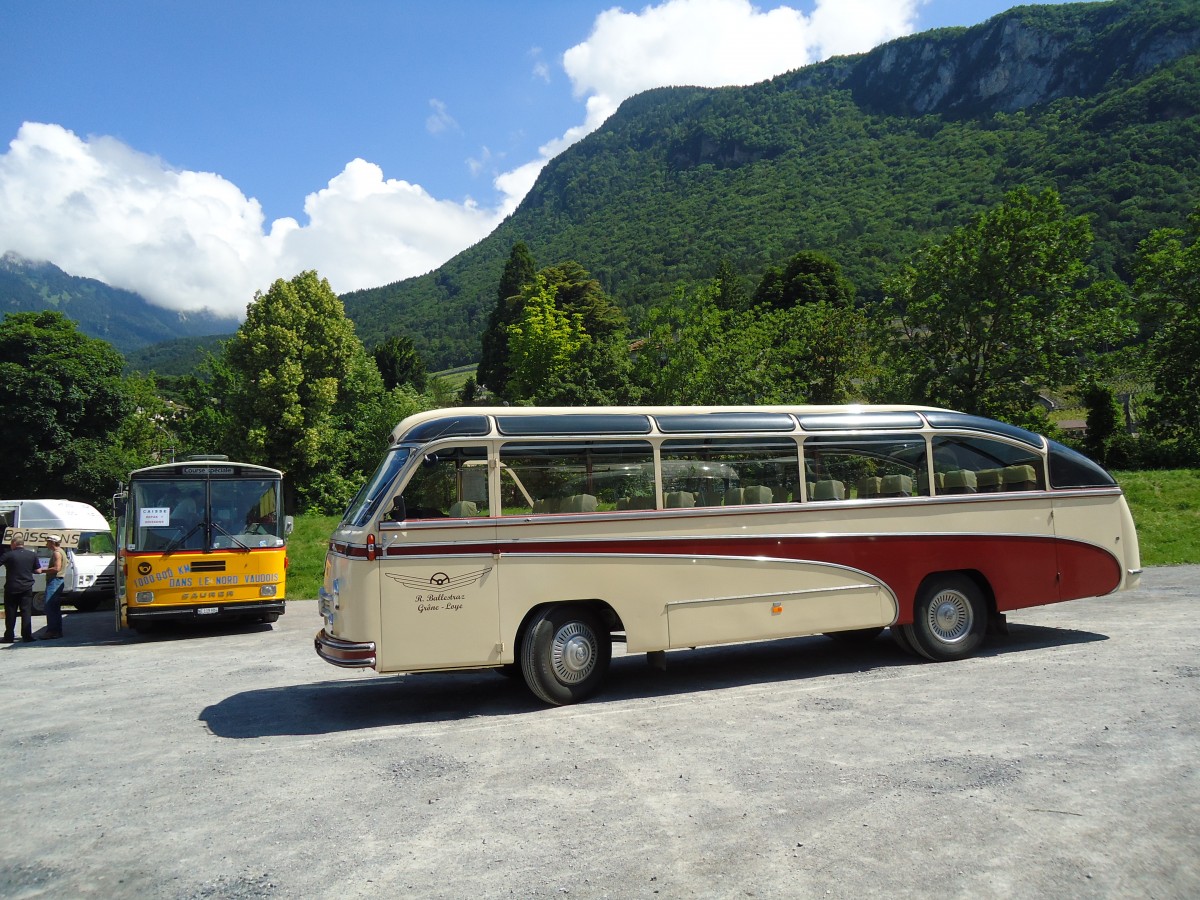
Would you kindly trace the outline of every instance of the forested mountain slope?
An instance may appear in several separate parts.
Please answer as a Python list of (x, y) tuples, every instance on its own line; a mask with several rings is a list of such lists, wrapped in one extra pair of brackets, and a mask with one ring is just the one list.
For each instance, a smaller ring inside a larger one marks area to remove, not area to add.
[(974, 28), (938, 30), (897, 40), (860, 56), (838, 58), (741, 89), (664, 88), (631, 97), (603, 127), (550, 162), (521, 206), (493, 234), (428, 275), (343, 296), (347, 310), (368, 345), (395, 334), (409, 335), (434, 369), (477, 359), (480, 333), (493, 305), (502, 268), (514, 242), (525, 241), (539, 266), (578, 260), (633, 315), (678, 284), (709, 278), (724, 258), (753, 285), (764, 269), (803, 249), (821, 250), (839, 261), (863, 298), (878, 296), (881, 277), (929, 240), (967, 222), (1017, 185), (1057, 188), (1070, 212), (1090, 215), (1096, 237), (1094, 262), (1100, 270), (1125, 277), (1133, 248), (1154, 228), (1181, 225), (1200, 195), (1200, 4), (1192, 0), (1117, 0), (1110, 2), (1015, 8)]
[(83, 333), (107, 341), (124, 354), (163, 341), (235, 332), (239, 324), (237, 319), (217, 317), (205, 312), (184, 314), (152, 305), (140, 294), (112, 287), (94, 279), (72, 276), (50, 263), (29, 261), (14, 253), (0, 255), (0, 314), (55, 310), (75, 321)]

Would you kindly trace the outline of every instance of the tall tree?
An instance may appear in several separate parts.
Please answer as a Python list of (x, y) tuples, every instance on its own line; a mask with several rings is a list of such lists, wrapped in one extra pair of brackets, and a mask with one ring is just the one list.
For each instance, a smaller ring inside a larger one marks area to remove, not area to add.
[(375, 460), (358, 463), (348, 458), (349, 448), (364, 425), (360, 407), (384, 391), (379, 371), (357, 337), (338, 296), (315, 271), (304, 271), (289, 281), (277, 280), (266, 293), (258, 292), (248, 308), (246, 321), (225, 347), (225, 360), (232, 378), (227, 403), (241, 451), (250, 460), (284, 470), (288, 510), (333, 511), (346, 502), (357, 484), (356, 469), (373, 465)]
[(763, 305), (736, 313), (722, 309), (719, 283), (715, 281), (689, 292), (681, 290), (669, 301), (649, 310), (644, 324), (646, 337), (639, 345), (633, 380), (645, 393), (648, 402), (673, 404), (770, 403), (836, 403), (854, 399), (854, 384), (865, 376), (868, 359), (866, 319), (851, 306), (820, 301), (777, 310)]
[(536, 271), (533, 257), (524, 242), (517, 242), (513, 246), (501, 276), (497, 292), (497, 299), (481, 338), (481, 354), (476, 376), (477, 383), (486, 387), (496, 396), (507, 397), (507, 388), (510, 371), (509, 363), (508, 330), (521, 316), (520, 295), (525, 288), (533, 283)]
[(69, 318), (55, 311), (7, 314), (0, 324), (0, 445), (4, 448), (5, 464), (0, 469), (0, 494), (7, 496), (45, 496), (84, 500), (104, 508), (117, 482), (129, 472), (132, 458), (124, 452), (117, 433), (134, 406), (130, 391), (121, 374), (124, 359), (108, 342), (83, 335)]
[(624, 331), (627, 326), (627, 319), (621, 310), (607, 295), (597, 280), (579, 263), (570, 260), (541, 270), (540, 274), (553, 294), (556, 307), (568, 316), (579, 315), (583, 330), (596, 341), (602, 342)]
[(1148, 427), (1157, 438), (1177, 444), (1180, 458), (1194, 463), (1200, 459), (1200, 302), (1200, 213), (1199, 209), (1188, 218), (1188, 229), (1162, 229), (1154, 231), (1140, 246), (1137, 260), (1136, 283), (1144, 310), (1156, 330), (1148, 345), (1148, 353), (1156, 394), (1149, 407)]
[(751, 303), (751, 298), (746, 291), (732, 263), (726, 258), (722, 258), (718, 265), (714, 278), (717, 290), (715, 302), (719, 309), (729, 312), (736, 312), (745, 310)]
[(792, 257), (784, 267), (767, 269), (755, 293), (753, 302), (777, 309), (787, 309), (798, 305), (821, 302), (837, 305), (849, 305), (853, 302), (854, 292), (853, 284), (845, 277), (839, 264), (827, 255), (814, 251), (800, 251)]
[(427, 375), (426, 367), (423, 359), (410, 338), (402, 336), (392, 336), (373, 349), (373, 355), (386, 389), (390, 390), (403, 385), (409, 385), (418, 393), (425, 391)]
[(1085, 217), (1067, 217), (1057, 193), (1050, 188), (1036, 195), (1021, 187), (1009, 193), (1003, 202), (919, 254), (913, 263), (885, 283), (887, 317), (898, 315), (899, 329), (894, 333), (893, 354), (903, 376), (897, 386), (904, 400), (936, 404), (1017, 422), (1029, 422), (1039, 386), (1075, 381), (1082, 354), (1118, 333), (1126, 319), (1120, 310), (1089, 307), (1082, 288), (1089, 273), (1084, 261), (1091, 244), (1091, 231)]
[(565, 374), (575, 355), (588, 339), (579, 314), (567, 314), (557, 307), (553, 288), (541, 274), (522, 294), (520, 319), (509, 327), (510, 393), (518, 399), (535, 399), (544, 386)]

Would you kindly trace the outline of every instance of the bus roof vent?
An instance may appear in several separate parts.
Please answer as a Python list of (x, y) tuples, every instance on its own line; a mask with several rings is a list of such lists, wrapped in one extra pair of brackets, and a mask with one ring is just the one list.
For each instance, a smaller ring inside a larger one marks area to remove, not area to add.
[(648, 416), (641, 414), (603, 413), (576, 414), (496, 415), (497, 428), (504, 436), (553, 436), (649, 434), (651, 430)]
[(798, 416), (802, 428), (807, 431), (840, 431), (917, 429), (923, 425), (922, 419), (915, 412), (896, 411), (890, 412), (836, 413), (825, 413), (803, 414)]
[(221, 462), (225, 462), (229, 460), (228, 455), (218, 454), (195, 454), (186, 456), (184, 461), (193, 462), (202, 462), (206, 461)]
[(655, 418), (661, 431), (665, 433), (686, 433), (690, 432), (707, 433), (756, 432), (792, 432), (795, 428), (795, 423), (791, 416), (783, 413), (759, 412), (716, 412), (712, 413), (686, 413), (656, 414)]

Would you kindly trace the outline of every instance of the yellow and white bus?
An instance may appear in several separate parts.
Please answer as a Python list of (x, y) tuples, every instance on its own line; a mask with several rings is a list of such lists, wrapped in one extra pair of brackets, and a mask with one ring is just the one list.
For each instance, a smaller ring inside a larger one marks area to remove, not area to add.
[(519, 670), (535, 695), (552, 705), (576, 701), (597, 689), (617, 640), (632, 654), (824, 633), (848, 639), (872, 639), (887, 626), (902, 648), (936, 661), (969, 657), (1011, 610), (1130, 589), (1139, 582), (1140, 556), (1134, 524), (1122, 492), (1112, 477), (1093, 461), (1045, 437), (999, 422), (947, 410), (906, 406), (565, 409), (513, 408), (442, 409), (411, 416), (395, 427), (387, 453), (332, 535), (319, 603), (325, 626), (315, 636), (316, 653), (332, 664), (394, 673), (493, 667)]
[(274, 623), (284, 611), (287, 561), (286, 540), (291, 531), (292, 519), (282, 514), (280, 470), (230, 460), (223, 456), (193, 456), (181, 462), (152, 466), (131, 472), (129, 486), (114, 497), (118, 518), (117, 626), (143, 630), (156, 623), (172, 621), (211, 621), (235, 618)]

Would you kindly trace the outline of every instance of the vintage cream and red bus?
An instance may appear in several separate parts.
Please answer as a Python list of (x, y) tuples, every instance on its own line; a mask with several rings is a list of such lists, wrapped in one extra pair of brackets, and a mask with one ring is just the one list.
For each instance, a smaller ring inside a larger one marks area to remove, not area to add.
[(970, 656), (1008, 611), (1133, 588), (1140, 574), (1139, 548), (1131, 515), (1119, 486), (1099, 465), (1066, 447), (1018, 427), (949, 410), (904, 406), (563, 409), (479, 408), (435, 410), (407, 418), (395, 428), (385, 458), (349, 508), (331, 540), (319, 605), (325, 624), (315, 637), (316, 652), (330, 663), (391, 673), (490, 667), (519, 670), (536, 696), (552, 704), (572, 702), (595, 690), (607, 670), (614, 640), (633, 653), (826, 633), (852, 638), (873, 637), (887, 627), (901, 647), (936, 661)]
[(142, 468), (131, 473), (129, 487), (113, 497), (118, 514), (117, 626), (144, 630), (164, 622), (243, 620), (274, 622), (285, 610), (287, 556), (286, 541), (292, 526), (292, 517), (281, 515), (282, 473), (276, 469), (230, 460), (224, 456), (193, 456), (181, 461)]

